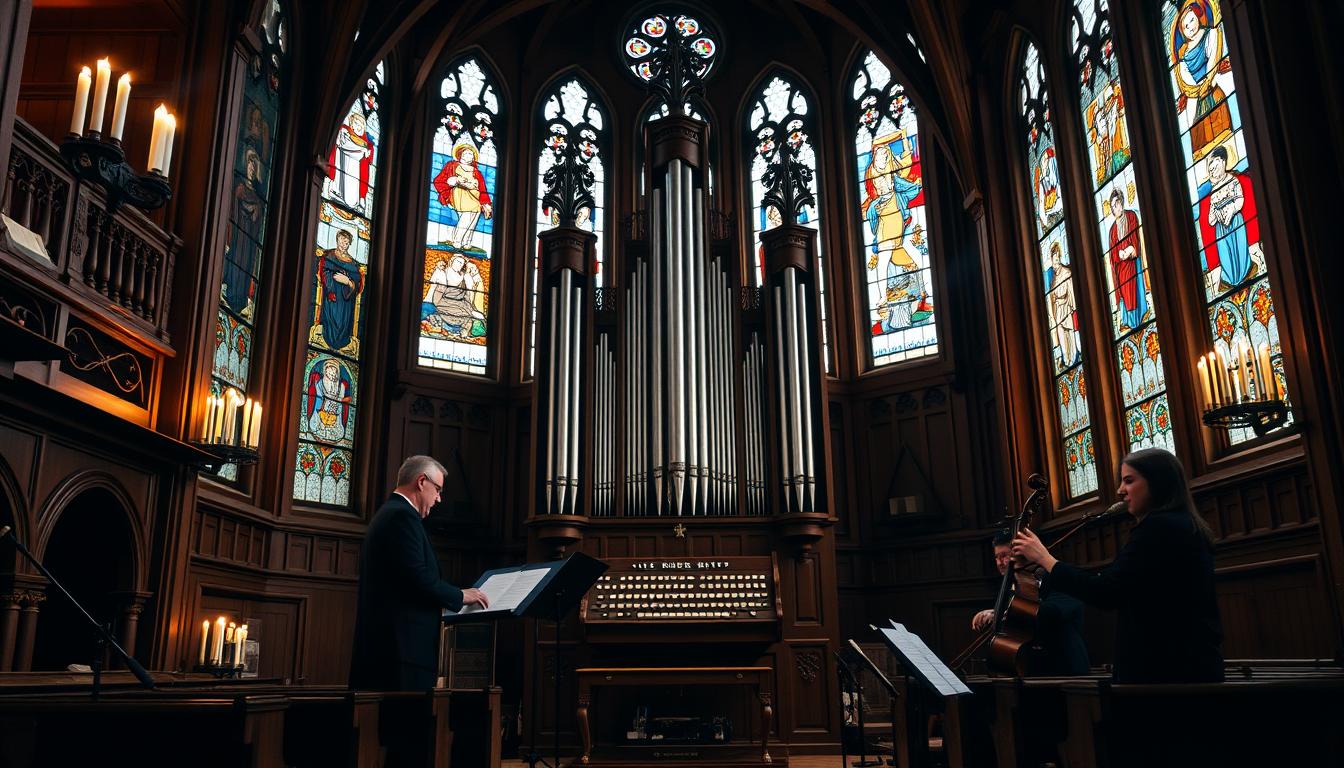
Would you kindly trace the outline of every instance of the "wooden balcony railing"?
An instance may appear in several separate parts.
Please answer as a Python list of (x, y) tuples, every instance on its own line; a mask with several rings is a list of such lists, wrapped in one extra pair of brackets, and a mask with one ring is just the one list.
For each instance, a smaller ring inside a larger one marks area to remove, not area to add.
[(101, 188), (78, 180), (70, 173), (56, 146), (24, 121), (16, 117), (13, 147), (0, 197), (0, 212), (42, 238), (50, 264), (16, 254), (4, 261), (26, 263), (27, 268), (17, 270), (38, 287), (64, 299), (84, 314), (98, 316), (129, 332), (150, 347), (167, 351), (170, 288), (175, 256), (182, 242), (162, 229), (137, 209), (127, 205), (109, 214), (105, 192)]

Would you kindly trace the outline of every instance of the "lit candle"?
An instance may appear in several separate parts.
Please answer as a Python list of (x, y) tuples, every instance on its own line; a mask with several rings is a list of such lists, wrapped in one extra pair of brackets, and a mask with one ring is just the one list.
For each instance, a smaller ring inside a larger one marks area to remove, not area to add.
[(243, 664), (245, 648), (245, 644), (248, 632), (247, 624), (243, 624), (236, 630), (235, 637), (236, 650), (234, 656), (234, 665), (239, 666)]
[(221, 441), (223, 433), (225, 412), (224, 399), (218, 395), (213, 398), (215, 401), (215, 411), (214, 425), (211, 436), (211, 443), (217, 443)]
[[(1243, 381), (1243, 389), (1248, 399), (1251, 397), (1251, 391), (1254, 379), (1254, 374), (1252, 350), (1248, 343), (1243, 342), (1240, 349), (1240, 356)], [(1257, 397), (1261, 391), (1257, 389)]]
[(123, 133), (128, 101), (131, 88), (131, 80), (129, 72), (119, 77), (110, 133), (111, 138), (120, 141)]
[(202, 632), (198, 660), (198, 666), (204, 666), (206, 662), (207, 648), (210, 629), (210, 622), (207, 618), (202, 625)]
[(147, 169), (151, 171), (160, 170), (162, 166), (161, 155), (166, 124), (167, 111), (165, 105), (161, 104), (155, 109), (149, 154), (147, 162)]
[(1214, 353), (1211, 352), (1206, 354), (1206, 367), (1208, 378), (1208, 383), (1212, 393), (1212, 399), (1211, 403), (1213, 407), (1219, 406), (1222, 400), (1218, 385), (1218, 381), (1216, 373), (1217, 360)]
[(235, 645), (236, 623), (229, 622), (225, 631), (225, 640), (226, 648), (224, 653), (223, 662), (225, 666), (232, 666), (233, 662), (233, 655), (235, 651)]
[(1277, 397), (1277, 393), (1271, 393), (1271, 384), (1275, 382), (1270, 355), (1270, 351), (1268, 343), (1262, 342), (1258, 351), (1258, 369), (1261, 379), (1261, 391), (1266, 399)]
[(253, 402), (253, 416), (251, 422), (251, 432), (249, 436), (249, 445), (254, 448), (259, 447), (259, 436), (261, 423), (262, 405), (258, 402)]
[(110, 78), (110, 61), (106, 57), (97, 61), (93, 101), (89, 122), (89, 131), (101, 134)]
[(1214, 365), (1215, 378), (1218, 386), (1218, 397), (1220, 405), (1226, 405), (1230, 397), (1230, 385), (1227, 380), (1227, 368), (1222, 350), (1216, 349), (1214, 353), (1216, 361)]
[(247, 398), (242, 408), (242, 426), (239, 438), (240, 445), (247, 446), (251, 431), (252, 406), (253, 404), (251, 398)]
[(226, 621), (225, 617), (221, 616), (217, 620), (215, 626), (215, 630), (212, 636), (211, 663), (216, 666), (220, 665), (222, 661), (223, 648), (225, 636), (226, 625)]
[(1208, 375), (1207, 367), (1205, 359), (1201, 356), (1198, 361), (1199, 378), (1203, 396), (1203, 402), (1206, 407), (1211, 407), (1213, 403)]
[(70, 133), (78, 135), (83, 134), (85, 116), (87, 111), (91, 81), (91, 70), (85, 65), (77, 77), (77, 86), (74, 99), (74, 106), (70, 126)]
[(166, 117), (166, 130), (161, 151), (162, 155), (161, 166), (161, 170), (164, 176), (168, 176), (169, 172), (172, 154), (172, 147), (175, 134), (176, 124), (176, 117), (169, 113)]
[(1234, 399), (1233, 403), (1241, 403), (1243, 395), (1242, 376), (1242, 368), (1240, 363), (1235, 357), (1232, 362), (1233, 368), (1231, 372), (1231, 379), (1233, 387)]
[(216, 401), (212, 395), (207, 397), (206, 410), (203, 432), (203, 441), (208, 443), (212, 441), (212, 434), (215, 417)]

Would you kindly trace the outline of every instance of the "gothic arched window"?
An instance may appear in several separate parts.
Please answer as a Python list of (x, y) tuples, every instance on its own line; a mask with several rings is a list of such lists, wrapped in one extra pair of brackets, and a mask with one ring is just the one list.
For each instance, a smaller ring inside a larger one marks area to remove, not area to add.
[[(226, 229), (225, 255), (217, 315), (216, 341), (211, 380), (211, 393), (221, 397), (226, 389), (235, 388), (245, 395), (251, 392), (250, 366), (253, 352), (259, 340), (257, 313), (265, 280), (263, 262), (273, 169), (277, 167), (275, 152), (282, 115), (284, 80), (288, 47), (288, 22), (285, 6), (278, 0), (270, 0), (256, 33), (262, 47), (251, 56), (244, 73), (244, 86), (229, 187), (229, 223)], [(230, 481), (237, 479), (237, 465), (225, 464), (217, 476)]]
[(860, 225), (864, 243), (859, 260), (866, 272), (865, 293), (872, 365), (877, 366), (936, 354), (938, 350), (932, 292), (932, 278), (921, 143), (915, 109), (904, 88), (871, 50), (858, 63), (851, 81), (850, 113), (854, 134)]
[[(581, 209), (577, 227), (593, 232), (597, 238), (592, 286), (600, 289), (605, 283), (604, 237), (606, 196), (604, 155), (609, 149), (607, 110), (600, 102), (595, 89), (576, 75), (558, 80), (542, 98), (539, 118), (541, 127), (537, 159), (537, 191), (535, 236), (559, 224), (558, 213), (545, 206), (543, 202), (545, 191), (544, 176), (554, 163), (562, 142), (577, 142), (595, 179), (592, 193), (596, 204), (593, 210)], [(535, 371), (535, 338), (538, 267), (534, 245), (529, 313), (528, 375)]]
[(751, 225), (749, 251), (753, 256), (754, 286), (764, 286), (763, 248), (759, 234), (782, 223), (780, 212), (775, 207), (763, 204), (767, 189), (763, 180), (768, 166), (776, 161), (781, 143), (787, 142), (794, 147), (795, 157), (812, 172), (809, 187), (814, 202), (799, 215), (799, 223), (818, 231), (816, 277), (818, 291), (825, 367), (830, 372), (829, 337), (825, 283), (819, 223), (818, 163), (811, 136), (817, 129), (813, 115), (812, 99), (785, 73), (780, 71), (762, 80), (759, 88), (750, 98), (746, 115), (743, 154), (748, 160), (747, 176), (749, 180), (750, 210), (748, 216)]
[(384, 65), (380, 63), (344, 116), (329, 156), (328, 177), (324, 180), (318, 208), (314, 267), (308, 295), (311, 302), (306, 339), (307, 345), (299, 393), (299, 438), (295, 460), (292, 495), (296, 501), (347, 507), (360, 391), (360, 364), (363, 342), (366, 286), (370, 271), (378, 165), (381, 159), (381, 97), (384, 84)]
[[(1160, 22), (1186, 173), (1186, 185), (1203, 285), (1203, 297), (1213, 345), (1230, 362), (1251, 350), (1255, 367), (1264, 354), (1272, 371), (1264, 379), (1268, 395), (1287, 399), (1280, 338), (1258, 216), (1257, 193), (1249, 174), (1250, 166), (1230, 52), (1226, 42), (1220, 0), (1185, 0), (1179, 4), (1164, 0)], [(1236, 444), (1255, 437), (1249, 428), (1229, 430), (1229, 439)], [(1252, 383), (1248, 394), (1261, 395)]]
[(495, 78), (478, 58), (468, 57), (448, 65), (431, 112), (433, 140), (428, 169), (428, 209), (422, 269), (418, 362), (421, 366), (485, 375), (489, 359), (490, 295), (496, 252), (496, 225), (501, 213), (497, 192), (502, 133), (501, 102)]
[(1054, 398), (1070, 497), (1079, 497), (1095, 491), (1098, 485), (1086, 379), (1083, 364), (1084, 350), (1065, 220), (1065, 199), (1059, 167), (1044, 67), (1036, 47), (1028, 42), (1022, 66), (1020, 86), (1020, 115), (1026, 150), (1026, 172), (1032, 204), (1037, 264), (1042, 276), (1041, 289), (1050, 346)]
[(1121, 84), (1110, 24), (1108, 0), (1075, 0), (1072, 15), (1072, 53), (1077, 69), (1082, 122), (1089, 161), (1091, 185), (1111, 315), (1110, 332), (1124, 416), (1124, 434), (1130, 451), (1153, 446), (1174, 450), (1161, 349), (1152, 290), (1153, 273), (1147, 250), (1128, 123), (1126, 94)]

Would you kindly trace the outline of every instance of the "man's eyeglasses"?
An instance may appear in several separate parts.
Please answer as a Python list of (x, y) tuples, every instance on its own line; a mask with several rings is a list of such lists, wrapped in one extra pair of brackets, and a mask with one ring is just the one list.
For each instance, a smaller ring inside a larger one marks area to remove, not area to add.
[(437, 483), (430, 479), (428, 475), (422, 475), (426, 481), (435, 487), (437, 493), (441, 494), (443, 487), (441, 484)]

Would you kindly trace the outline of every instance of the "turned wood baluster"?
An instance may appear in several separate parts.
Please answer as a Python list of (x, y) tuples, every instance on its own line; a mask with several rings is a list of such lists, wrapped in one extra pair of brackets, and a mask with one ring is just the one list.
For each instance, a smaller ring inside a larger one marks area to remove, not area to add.
[(147, 284), (147, 295), (142, 315), (151, 322), (155, 322), (155, 312), (157, 308), (159, 288), (158, 275), (158, 268), (161, 256), (157, 250), (149, 249), (148, 264), (146, 280)]
[(113, 266), (113, 281), (109, 286), (111, 290), (109, 297), (114, 304), (121, 304), (122, 297), (127, 290), (130, 278), (130, 267), (131, 257), (130, 252), (133, 248), (132, 233), (123, 226), (118, 226), (118, 244), (116, 262)]
[(118, 229), (112, 217), (104, 211), (100, 211), (100, 218), (103, 224), (103, 237), (101, 241), (104, 249), (99, 260), (97, 290), (105, 294), (111, 275), (113, 252), (118, 234)]
[(96, 287), (96, 277), (102, 257), (102, 212), (91, 206), (85, 223), (87, 240), (83, 274), (85, 284), (91, 287)]
[(142, 241), (137, 242), (135, 270), (135, 289), (133, 298), (131, 302), (131, 307), (137, 314), (144, 315), (144, 303), (146, 291), (148, 245)]
[(31, 227), (33, 219), (33, 208), (35, 195), (34, 191), (33, 178), (31, 174), (19, 182), (19, 187), (24, 191), (24, 198), (23, 211), (21, 217), (17, 220), (25, 227)]
[(54, 205), (57, 182), (55, 178), (47, 177), (42, 188), (40, 221), (36, 230), (45, 244), (52, 245), (50, 241), (52, 217)]
[(16, 184), (17, 152), (7, 167), (6, 178), (4, 187), (0, 194), (0, 212), (7, 214), (10, 212), (10, 204), (13, 190)]

